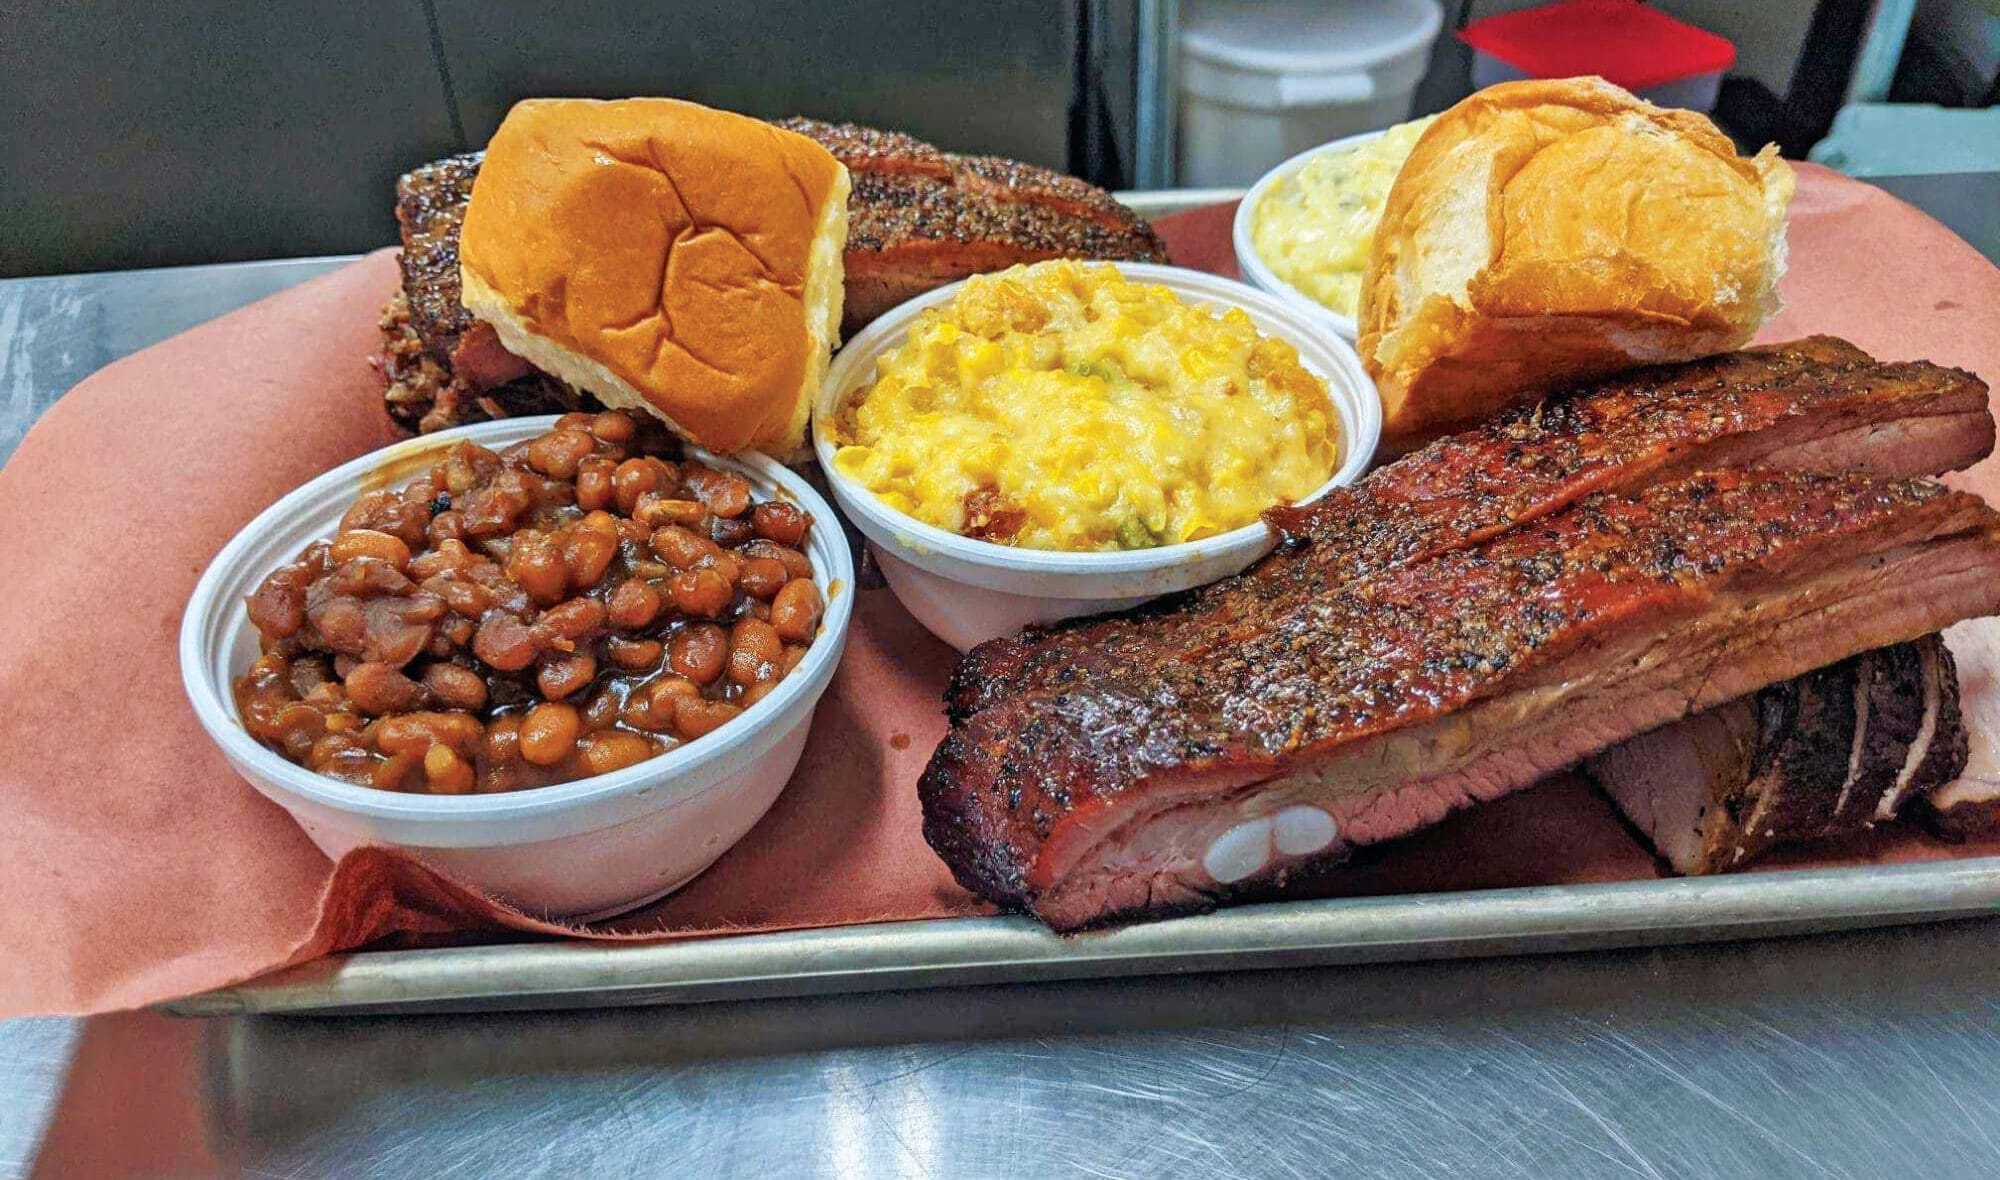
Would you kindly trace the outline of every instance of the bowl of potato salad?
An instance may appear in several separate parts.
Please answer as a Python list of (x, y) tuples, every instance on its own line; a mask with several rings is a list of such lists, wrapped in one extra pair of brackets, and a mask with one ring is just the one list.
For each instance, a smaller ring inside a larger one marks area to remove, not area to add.
[(814, 445), (837, 501), (868, 542), (890, 586), (920, 622), (961, 649), (1028, 624), (1121, 608), (1236, 573), (1270, 550), (1274, 537), (1260, 515), (1272, 507), (1309, 502), (1366, 471), (1380, 428), (1379, 402), (1352, 349), (1312, 317), (1235, 281), (1172, 266), (1050, 261), (972, 277), (894, 308), (847, 344), (835, 361), (814, 416)]
[(1233, 224), (1233, 245), (1243, 277), (1256, 287), (1325, 317), (1345, 340), (1355, 340), (1362, 280), (1385, 202), (1401, 167), (1433, 119), (1426, 117), (1383, 130), (1349, 137), (1308, 150), (1279, 164), (1257, 182), (1240, 203)]

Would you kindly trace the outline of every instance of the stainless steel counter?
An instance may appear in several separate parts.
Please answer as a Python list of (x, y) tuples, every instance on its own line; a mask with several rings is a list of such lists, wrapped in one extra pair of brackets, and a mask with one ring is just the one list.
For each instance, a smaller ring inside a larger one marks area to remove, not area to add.
[[(0, 1175), (475, 1175), (1246, 1176), (1983, 1176), (2000, 1169), (2000, 919), (1761, 943), (1458, 962), (1100, 981), (652, 1009), (450, 1017), (180, 1020), (155, 1014), (0, 1022)], [(83, 375), (134, 349), (338, 263), (307, 261), (0, 282), (0, 457), (35, 417)], [(1901, 183), (1898, 194), (1925, 204), (1922, 187)]]

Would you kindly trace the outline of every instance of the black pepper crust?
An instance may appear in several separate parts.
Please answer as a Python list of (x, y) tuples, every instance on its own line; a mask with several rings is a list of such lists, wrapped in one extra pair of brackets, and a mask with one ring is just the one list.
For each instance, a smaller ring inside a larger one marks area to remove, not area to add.
[(447, 367), (459, 338), (473, 318), (462, 306), (458, 243), (463, 217), (484, 153), (476, 152), (449, 157), (421, 166), (402, 176), (397, 183), (395, 210), (403, 242), (401, 263), (409, 326), (434, 361)]
[(1273, 509), (1265, 518), (1281, 539), (1281, 551), (1241, 575), (1125, 614), (1077, 620), (989, 642), (967, 653), (945, 695), (948, 715), (959, 721), (1010, 696), (1089, 685), (1101, 674), (1176, 658), (1196, 659), (1234, 645), (1264, 603), (1283, 597), (1326, 593), (1352, 578), (1477, 543), (1553, 512), (1595, 491), (1631, 488), (1695, 466), (1732, 467), (1759, 463), (1775, 450), (1870, 425), (1949, 415), (1964, 417), (1962, 452), (1939, 464), (1893, 474), (1927, 474), (1971, 462), (1987, 453), (1993, 437), (1984, 384), (1967, 372), (1923, 363), (1882, 364), (1843, 340), (1817, 336), (1763, 350), (1749, 350), (1687, 365), (1642, 369), (1516, 409), (1475, 430), (1441, 439), (1306, 507)]

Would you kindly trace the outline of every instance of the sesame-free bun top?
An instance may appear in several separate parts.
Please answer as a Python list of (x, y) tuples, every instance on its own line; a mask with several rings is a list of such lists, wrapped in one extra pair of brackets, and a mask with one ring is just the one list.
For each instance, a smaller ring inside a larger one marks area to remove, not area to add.
[(669, 98), (610, 101), (535, 99), (516, 104), (496, 131), (473, 188), (460, 242), (464, 305), (491, 324), (508, 350), (607, 403), (652, 412), (693, 442), (718, 451), (756, 449), (786, 459), (802, 453), (810, 404), (823, 379), (840, 320), (848, 179), (844, 166), (812, 140), (753, 119)]
[(1641, 364), (1693, 359), (1743, 345), (1780, 305), (1775, 286), (1785, 267), (1784, 217), (1795, 182), (1773, 146), (1746, 160), (1706, 118), (1693, 112), (1658, 108), (1599, 78), (1496, 84), (1440, 115), (1415, 146), (1390, 190), (1363, 284), (1359, 350), (1384, 400), (1384, 445), (1392, 454), (1486, 418), (1515, 400), (1570, 382)]

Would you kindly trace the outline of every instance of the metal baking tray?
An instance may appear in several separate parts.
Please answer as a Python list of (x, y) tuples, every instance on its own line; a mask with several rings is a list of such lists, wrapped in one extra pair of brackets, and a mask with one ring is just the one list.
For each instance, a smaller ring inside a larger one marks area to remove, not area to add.
[[(254, 1013), (470, 1011), (705, 1002), (979, 984), (1543, 953), (1792, 935), (2000, 914), (2000, 856), (1884, 867), (1792, 870), (1728, 876), (1273, 903), (1074, 937), (1059, 937), (1025, 917), (926, 920), (640, 944), (549, 941), (336, 955), (160, 1006), (191, 1017)], [(1149, 218), (1238, 198), (1241, 190), (1215, 189), (1120, 195), (1128, 205)]]
[(1026, 918), (1004, 917), (912, 921), (647, 944), (547, 942), (338, 955), (164, 1005), (172, 1013), (201, 1016), (253, 1013), (463, 1011), (703, 1002), (977, 984), (1522, 954), (1752, 938), (1901, 924), (2000, 913), (2000, 856), (1885, 867), (1782, 871), (1729, 876), (1265, 904), (1095, 934), (1060, 938)]

